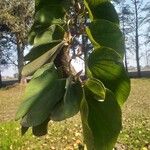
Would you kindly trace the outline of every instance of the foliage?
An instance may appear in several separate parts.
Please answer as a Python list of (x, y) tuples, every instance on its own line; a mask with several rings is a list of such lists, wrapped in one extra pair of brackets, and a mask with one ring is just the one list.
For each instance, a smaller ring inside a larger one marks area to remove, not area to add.
[[(128, 68), (128, 60), (131, 59), (133, 60), (133, 56), (135, 58), (134, 60), (136, 64), (136, 67), (138, 72), (138, 76), (140, 76), (140, 72), (142, 68), (140, 67), (141, 65), (140, 64), (145, 61), (146, 63), (144, 64), (148, 65), (148, 53), (149, 47), (148, 49), (149, 37), (149, 18), (150, 14), (149, 10), (150, 10), (149, 2), (148, 2), (141, 0), (131, 0), (131, 2), (129, 2), (125, 0), (120, 0), (120, 1), (119, 5), (117, 5), (119, 13), (121, 26), (125, 39), (125, 48), (126, 52), (125, 59), (126, 71)], [(146, 62), (145, 59), (145, 55), (146, 57)], [(142, 46), (145, 45), (145, 47)]]
[[(13, 0), (9, 2), (6, 0), (0, 0), (0, 31), (3, 35), (7, 41), (7, 43), (11, 43), (12, 46), (11, 47), (13, 50), (13, 54), (16, 54), (15, 59), (16, 60), (16, 56), (18, 61), (13, 61), (14, 60), (10, 57), (9, 57), (11, 62), (14, 65), (18, 67), (18, 76), (19, 82), (21, 79), (21, 72), (24, 65), (24, 59), (23, 59), (25, 47), (26, 47), (28, 43), (27, 41), (27, 37), (29, 29), (31, 26), (33, 18), (32, 20), (32, 18), (34, 10), (34, 4), (32, 0), (30, 1), (26, 0), (28, 1)], [(5, 48), (7, 53), (9, 50), (8, 46), (6, 46)], [(1, 35), (0, 37), (1, 39)]]
[[(6, 33), (1, 33), (0, 40), (0, 61), (1, 63), (0, 64), (3, 65), (9, 65), (11, 64), (16, 65), (15, 58), (14, 50), (15, 46), (14, 47), (15, 39), (13, 35), (14, 34)], [(4, 61), (7, 63), (5, 63), (1, 62)]]
[(149, 22), (150, 20), (150, 2), (147, 2), (144, 7), (143, 10), (146, 14), (145, 18), (142, 20), (143, 25), (144, 24), (148, 24), (148, 26), (146, 34), (146, 40), (147, 38), (146, 43), (150, 43), (150, 34), (149, 36), (150, 26)]
[[(26, 1), (13, 0), (10, 2), (9, 2), (6, 0), (0, 0), (0, 25), (6, 25), (9, 30), (9, 32), (14, 33), (19, 33), (20, 35), (21, 40), (26, 41), (27, 37), (28, 30), (31, 25), (33, 13), (34, 12), (33, 1)], [(4, 29), (3, 31), (5, 31)]]
[[(25, 75), (33, 75), (32, 79), (28, 85), (23, 98), (24, 100), (16, 115), (16, 120), (21, 119), (22, 131), (23, 135), (29, 127), (32, 127), (33, 134), (40, 136), (46, 134), (49, 120), (60, 121), (71, 117), (80, 111), (83, 127), (84, 141), (88, 150), (99, 150), (113, 149), (122, 126), (121, 123), (121, 107), (128, 97), (130, 89), (130, 82), (125, 71), (123, 66), (124, 46), (123, 38), (119, 28), (119, 20), (116, 12), (111, 2), (104, 0), (95, 1), (95, 0), (74, 1), (58, 0), (53, 1), (35, 0), (35, 20), (29, 34), (29, 42), (34, 45), (28, 56), (29, 63), (24, 68), (22, 74)], [(71, 63), (72, 59), (77, 57), (84, 59), (85, 71), (76, 72)], [(83, 38), (81, 49), (69, 49), (73, 46), (74, 39), (81, 36)], [(88, 38), (91, 42), (93, 47), (89, 51), (84, 47), (88, 42)], [(52, 43), (60, 41), (53, 48)], [(32, 56), (36, 53), (36, 58)], [(43, 52), (39, 52), (41, 48)]]

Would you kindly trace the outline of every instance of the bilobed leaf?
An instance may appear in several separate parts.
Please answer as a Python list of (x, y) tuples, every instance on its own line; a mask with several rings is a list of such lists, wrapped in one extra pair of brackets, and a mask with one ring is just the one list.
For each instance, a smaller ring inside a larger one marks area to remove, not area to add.
[(78, 82), (72, 83), (72, 81), (69, 77), (66, 83), (66, 91), (63, 98), (62, 99), (55, 107), (51, 114), (51, 119), (55, 121), (61, 121), (68, 118), (72, 117), (79, 112), (80, 108), (80, 104), (83, 97), (83, 94), (81, 84)]
[(29, 63), (26, 65), (25, 66), (22, 71), (22, 75), (26, 76), (31, 75), (38, 69), (45, 64), (49, 62), (51, 62), (55, 59), (56, 55), (57, 55), (64, 45), (64, 41), (63, 41), (57, 45), (42, 55), (33, 61)]
[(85, 83), (85, 87), (89, 89), (87, 90), (89, 90), (95, 95), (93, 95), (95, 99), (97, 99), (99, 101), (103, 101), (105, 98), (105, 94), (106, 90), (102, 82), (101, 82), (97, 79), (93, 78), (89, 78)]
[(55, 46), (59, 44), (61, 42), (59, 41), (52, 41), (52, 42), (44, 44), (33, 46), (33, 47), (30, 51), (24, 58), (25, 61), (33, 61), (34, 60), (45, 53), (46, 52), (51, 49)]
[[(26, 127), (35, 126), (42, 124), (48, 117), (50, 117), (51, 112), (56, 104), (60, 101), (64, 94), (65, 90), (65, 83), (66, 83), (65, 79), (57, 79), (59, 80), (55, 80), (52, 84), (47, 84), (47, 86), (39, 93), (30, 98), (30, 100), (35, 99), (35, 101), (33, 105), (30, 108), (27, 113), (23, 118), (21, 124)], [(46, 75), (45, 78), (47, 78)]]
[(109, 47), (115, 50), (122, 58), (123, 60), (124, 52), (124, 40), (121, 32), (118, 26), (108, 21), (104, 20), (97, 20), (92, 22), (91, 22), (89, 26), (90, 27), (87, 27), (86, 31), (88, 35), (89, 39), (90, 39), (94, 46), (94, 47), (98, 45), (99, 44), (100, 46), (104, 46)]
[[(46, 119), (43, 123), (37, 126), (32, 127), (32, 131), (33, 135), (38, 136), (42, 136), (46, 134), (47, 134), (48, 126), (49, 119)], [(21, 135), (23, 135), (28, 131), (29, 127), (27, 127), (21, 126)]]
[(116, 24), (119, 24), (119, 19), (116, 11), (113, 5), (109, 0), (84, 0), (84, 2), (89, 12), (89, 14), (91, 21), (98, 19), (102, 19), (112, 22)]
[(23, 101), (18, 110), (16, 114), (16, 120), (18, 120), (25, 116), (25, 115), (29, 110), (31, 107), (40, 96), (41, 93), (45, 91), (42, 90), (47, 90), (48, 88), (52, 88), (53, 86), (53, 85), (58, 78), (58, 74), (56, 69), (55, 68), (53, 64), (48, 64), (36, 71), (36, 72), (31, 80), (28, 84), (26, 88), (25, 93), (23, 97)]
[(104, 84), (106, 88), (110, 89), (114, 94), (119, 104), (122, 105), (126, 100), (129, 94), (130, 90), (130, 81), (127, 75), (120, 57), (114, 50), (106, 47), (102, 47), (95, 49), (90, 55), (88, 61), (88, 66), (93, 76), (94, 77), (98, 79)]
[[(91, 131), (93, 140), (94, 148), (92, 149), (97, 150), (111, 150), (113, 149), (116, 142), (121, 129), (122, 129), (121, 120), (121, 111), (120, 107), (117, 102), (112, 92), (108, 90), (106, 90), (106, 93), (105, 100), (102, 102), (97, 101), (88, 90), (85, 90), (85, 97), (87, 102), (88, 108), (88, 114), (87, 119), (89, 128)], [(86, 141), (87, 143), (85, 144), (91, 143), (91, 141), (90, 141)], [(90, 150), (92, 150), (88, 147), (87, 145), (87, 149)], [(83, 137), (86, 139), (88, 137)], [(85, 130), (86, 130), (86, 128), (82, 129)], [(88, 138), (88, 139), (90, 140), (89, 137)]]
[(49, 118), (47, 119), (41, 124), (37, 126), (32, 127), (32, 131), (33, 135), (38, 136), (42, 136), (47, 134), (48, 127), (48, 123), (50, 119)]

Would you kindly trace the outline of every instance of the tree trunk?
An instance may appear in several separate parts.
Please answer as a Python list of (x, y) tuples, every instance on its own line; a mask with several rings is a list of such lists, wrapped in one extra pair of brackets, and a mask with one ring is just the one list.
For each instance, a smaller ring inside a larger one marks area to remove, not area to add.
[(17, 49), (18, 63), (18, 81), (21, 82), (22, 78), (22, 77), (21, 73), (24, 65), (24, 47), (19, 38), (19, 36), (20, 35), (16, 34)]
[(125, 51), (125, 66), (126, 72), (128, 72), (128, 68), (127, 57), (126, 48)]
[(2, 81), (1, 70), (0, 73), (0, 89), (2, 86)]
[(136, 19), (135, 17), (136, 21), (136, 29), (135, 38), (135, 42), (136, 46), (135, 44), (136, 48), (136, 58), (137, 70), (137, 74), (139, 78), (141, 75), (140, 63), (139, 56), (139, 37), (138, 28), (139, 30), (138, 21), (138, 11), (137, 4), (137, 0), (134, 1), (135, 9), (135, 15)]
[(126, 46), (126, 42), (125, 44), (126, 40), (125, 29), (125, 20), (123, 12), (123, 11), (122, 9), (122, 14), (123, 28), (123, 32), (124, 40), (125, 40), (124, 44), (125, 58), (125, 68), (128, 73), (128, 68), (127, 59), (127, 55)]

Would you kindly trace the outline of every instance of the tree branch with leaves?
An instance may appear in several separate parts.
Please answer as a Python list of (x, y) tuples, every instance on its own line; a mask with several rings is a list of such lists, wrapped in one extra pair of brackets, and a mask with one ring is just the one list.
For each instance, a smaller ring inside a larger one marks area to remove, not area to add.
[[(45, 135), (47, 132), (47, 128), (49, 120), (60, 121), (69, 118), (80, 112), (82, 121), (84, 141), (88, 150), (109, 150), (113, 149), (120, 131), (122, 129), (121, 118), (121, 107), (128, 97), (130, 90), (130, 81), (123, 66), (124, 48), (124, 40), (121, 32), (119, 28), (119, 19), (112, 3), (106, 0), (83, 0), (53, 0), (49, 1), (39, 0), (35, 0), (35, 20), (29, 34), (29, 41), (33, 46), (30, 52), (25, 56), (25, 60), (30, 61), (24, 68), (22, 72), (24, 76), (32, 75), (32, 79), (27, 86), (23, 99), (25, 100), (20, 106), (16, 115), (16, 120), (21, 119), (22, 133), (23, 135), (31, 126), (34, 135), (39, 136)], [(85, 68), (83, 71), (77, 72), (71, 63), (70, 63), (72, 59), (79, 56), (83, 61)], [(85, 46), (89, 44), (93, 46)]]

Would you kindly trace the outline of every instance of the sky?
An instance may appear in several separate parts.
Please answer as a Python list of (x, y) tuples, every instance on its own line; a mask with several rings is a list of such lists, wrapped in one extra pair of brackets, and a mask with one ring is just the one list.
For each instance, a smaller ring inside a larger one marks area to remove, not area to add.
[[(146, 64), (147, 60), (146, 62), (146, 57), (145, 53), (146, 55), (146, 50), (150, 50), (149, 47), (150, 45), (146, 44), (148, 45), (144, 44), (145, 39), (143, 37), (139, 37), (140, 49), (139, 48), (140, 52), (140, 56), (142, 56), (140, 59), (140, 64), (141, 66), (145, 66), (147, 63)], [(136, 66), (136, 58), (135, 60), (136, 56), (135, 55), (131, 55), (128, 51), (127, 55), (128, 57), (128, 66)], [(139, 34), (141, 34), (146, 33), (147, 25), (142, 26), (139, 30)], [(143, 6), (148, 2), (150, 2), (149, 0), (143, 0)], [(131, 5), (131, 0), (126, 0), (129, 5)], [(145, 15), (145, 13), (140, 13), (139, 16), (141, 15)]]
[[(8, 69), (4, 69), (2, 72), (2, 76), (9, 76), (13, 77), (13, 75), (17, 72), (17, 68), (15, 67), (9, 67)], [(129, 63), (128, 66), (136, 66), (135, 56), (134, 55), (128, 54), (129, 59), (128, 60)], [(82, 70), (83, 65), (78, 59), (77, 61), (73, 61), (73, 64), (77, 71), (78, 69), (78, 71)], [(140, 63), (141, 61), (141, 66), (145, 66), (146, 65), (146, 61), (145, 56), (144, 54), (142, 58), (141, 56), (141, 60)], [(144, 50), (149, 46), (147, 45), (143, 45), (141, 49), (141, 53), (145, 54), (143, 53), (145, 53)], [(148, 0), (143, 0), (143, 3), (145, 4), (150, 1)], [(127, 3), (130, 4), (131, 4), (131, 0), (127, 0)], [(26, 54), (29, 50), (29, 46), (25, 51)], [(142, 28), (141, 31), (142, 33), (145, 28)], [(140, 39), (141, 41), (145, 39)]]

